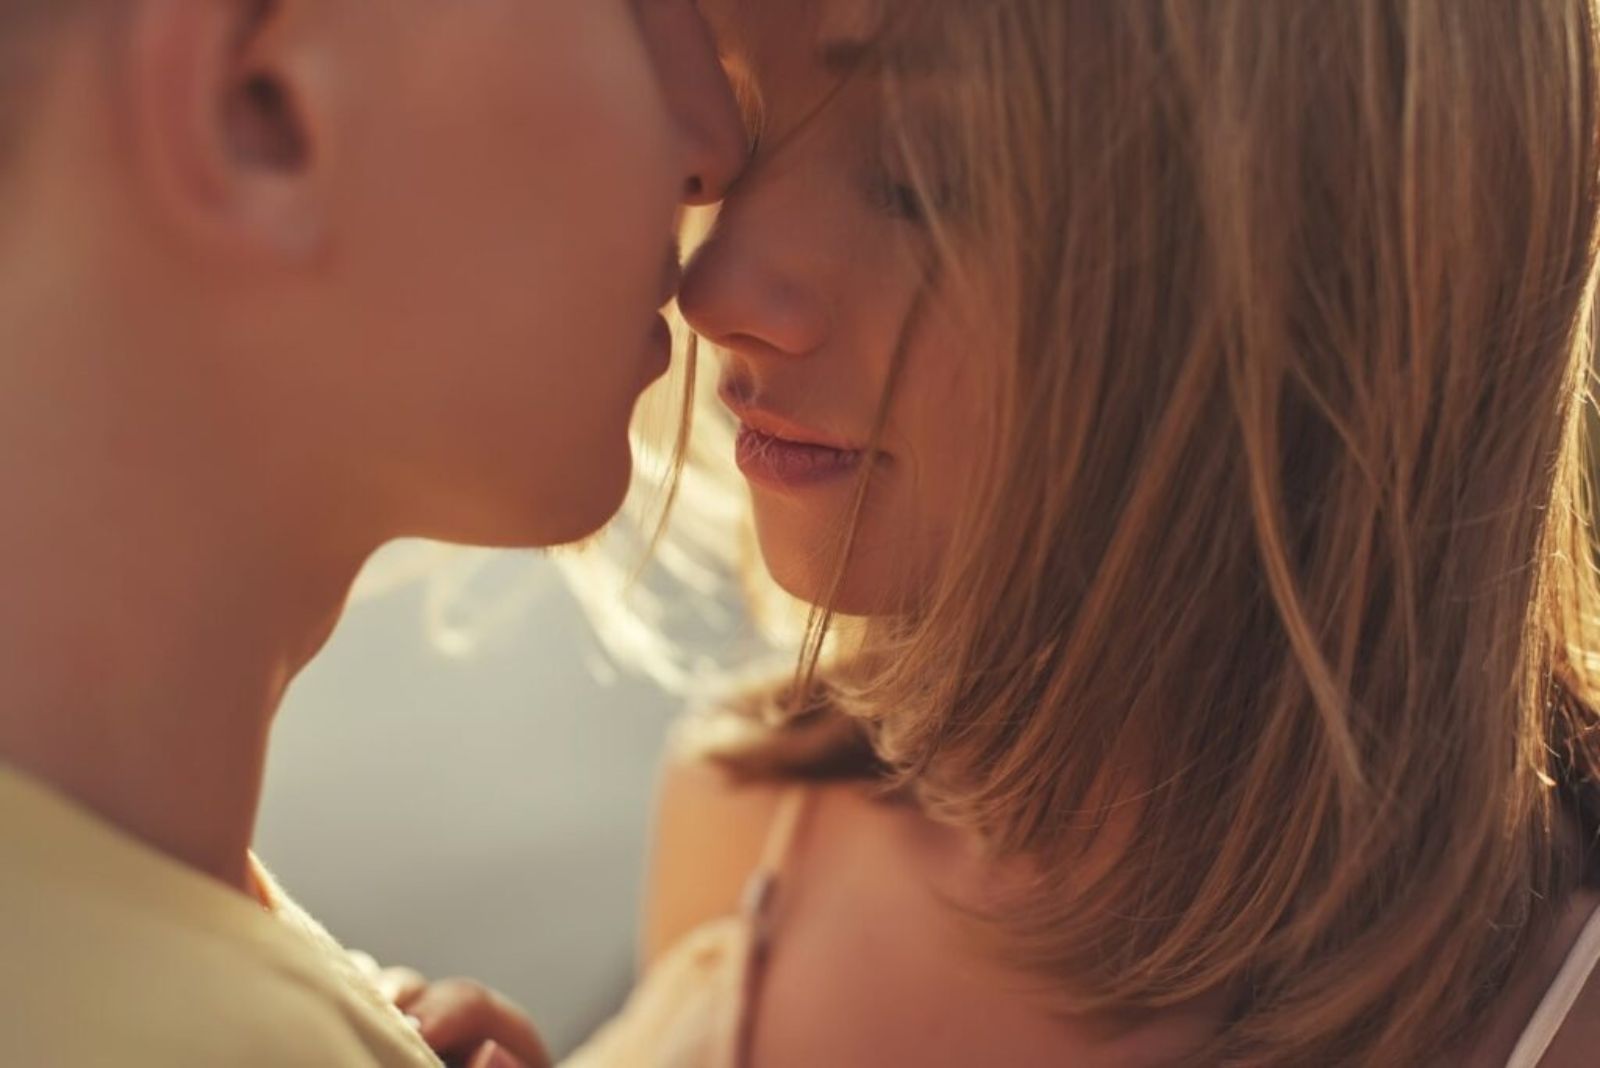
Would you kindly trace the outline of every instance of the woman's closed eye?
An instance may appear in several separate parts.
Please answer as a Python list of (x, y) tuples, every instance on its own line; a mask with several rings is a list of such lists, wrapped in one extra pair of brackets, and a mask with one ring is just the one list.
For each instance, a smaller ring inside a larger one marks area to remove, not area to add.
[(950, 177), (959, 171), (950, 165), (952, 157), (937, 125), (923, 117), (904, 116), (901, 121), (911, 123), (910, 131), (896, 132), (885, 128), (886, 119), (880, 118), (879, 131), (865, 168), (865, 189), (869, 205), (876, 211), (892, 219), (918, 226), (927, 226), (936, 215), (943, 216), (955, 208), (957, 184)]
[(879, 167), (869, 178), (867, 184), (867, 195), (869, 203), (876, 211), (898, 220), (918, 225), (925, 225), (928, 221), (928, 205), (926, 199), (914, 183), (896, 178), (885, 169)]

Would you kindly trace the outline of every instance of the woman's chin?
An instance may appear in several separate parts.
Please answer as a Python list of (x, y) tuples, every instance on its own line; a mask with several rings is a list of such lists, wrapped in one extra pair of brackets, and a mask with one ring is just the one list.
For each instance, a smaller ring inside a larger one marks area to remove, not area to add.
[(883, 614), (887, 591), (859, 568), (848, 568), (834, 590), (837, 564), (825, 553), (819, 554), (801, 545), (768, 546), (767, 540), (762, 541), (763, 558), (769, 574), (780, 590), (804, 604), (829, 607), (838, 615), (857, 617)]

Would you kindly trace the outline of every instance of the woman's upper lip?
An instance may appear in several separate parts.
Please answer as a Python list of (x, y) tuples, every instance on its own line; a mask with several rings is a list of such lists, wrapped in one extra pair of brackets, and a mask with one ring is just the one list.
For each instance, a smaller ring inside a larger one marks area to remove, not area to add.
[(719, 390), (722, 401), (744, 425), (764, 435), (796, 444), (828, 448), (843, 452), (862, 452), (862, 447), (844, 442), (807, 427), (757, 404), (748, 403), (730, 394), (728, 389)]

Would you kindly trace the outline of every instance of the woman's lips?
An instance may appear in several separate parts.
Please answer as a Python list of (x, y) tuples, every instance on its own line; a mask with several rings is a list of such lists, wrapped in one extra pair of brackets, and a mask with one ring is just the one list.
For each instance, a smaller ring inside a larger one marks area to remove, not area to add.
[(742, 473), (753, 482), (781, 489), (794, 489), (814, 486), (847, 477), (860, 469), (867, 451), (839, 438), (814, 430), (777, 413), (762, 404), (750, 384), (725, 377), (719, 385), (719, 397), (740, 423), (736, 444), (736, 461)]
[(848, 476), (859, 468), (863, 453), (858, 451), (782, 438), (742, 422), (737, 438), (736, 456), (739, 469), (752, 481), (780, 488), (802, 488), (828, 482)]

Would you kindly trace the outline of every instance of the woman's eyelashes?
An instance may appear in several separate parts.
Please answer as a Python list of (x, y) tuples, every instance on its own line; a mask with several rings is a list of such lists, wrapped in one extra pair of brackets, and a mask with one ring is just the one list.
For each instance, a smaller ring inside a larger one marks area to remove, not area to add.
[(919, 226), (926, 226), (936, 218), (946, 219), (954, 214), (959, 206), (956, 184), (948, 178), (946, 169), (939, 165), (938, 157), (921, 159), (921, 166), (913, 167), (901, 153), (880, 153), (875, 161), (868, 164), (864, 186), (868, 203), (875, 211), (892, 219)]
[(867, 195), (869, 203), (875, 210), (892, 218), (917, 225), (925, 225), (928, 220), (928, 205), (921, 191), (911, 182), (898, 179), (890, 174), (886, 168), (876, 168), (867, 181)]
[(880, 127), (868, 155), (865, 187), (869, 204), (879, 213), (896, 220), (920, 226), (928, 225), (935, 216), (945, 217), (956, 207), (956, 185), (948, 177), (955, 171), (948, 164), (951, 157), (933, 131), (919, 129), (914, 139), (909, 134), (888, 134)]

